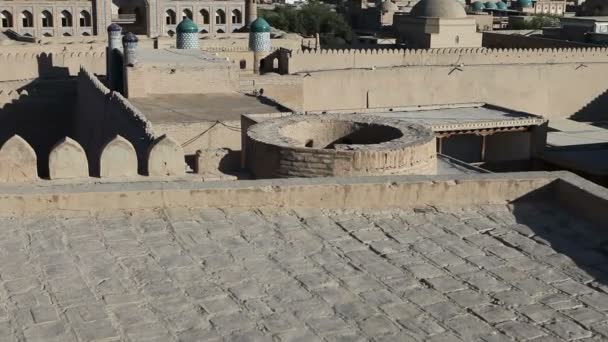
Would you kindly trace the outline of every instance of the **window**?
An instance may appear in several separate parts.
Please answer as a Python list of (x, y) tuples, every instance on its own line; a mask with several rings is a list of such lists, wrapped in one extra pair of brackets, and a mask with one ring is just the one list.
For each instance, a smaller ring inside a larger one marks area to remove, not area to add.
[(219, 24), (225, 24), (226, 22), (226, 17), (225, 13), (222, 9), (218, 9), (216, 12), (215, 16), (216, 22), (214, 23)]
[(203, 19), (203, 24), (209, 24), (210, 22), (210, 17), (209, 13), (206, 9), (202, 9), (200, 12), (201, 15)]
[(242, 23), (242, 17), (241, 13), (238, 9), (234, 9), (232, 12), (232, 24), (238, 24)]
[(6, 11), (4, 11), (0, 12), (1, 27), (4, 28), (8, 28), (13, 26), (13, 22), (12, 15), (10, 12)]
[(71, 13), (66, 10), (64, 10), (60, 13), (61, 17), (61, 23), (62, 27), (72, 27), (72, 17)]
[(175, 25), (176, 23), (176, 13), (172, 10), (170, 9), (166, 11), (166, 24), (169, 25)]
[(41, 16), (42, 20), (42, 27), (48, 28), (49, 27), (53, 27), (53, 17), (51, 13), (45, 10), (46, 11), (43, 11)]
[(182, 20), (187, 18), (191, 20), (192, 20), (193, 16), (192, 13), (193, 12), (188, 9), (184, 9), (182, 12)]
[(33, 27), (33, 16), (31, 12), (27, 11), (23, 11), (21, 14), (22, 23), (22, 27), (26, 27), (25, 28), (29, 27)]
[(91, 25), (91, 15), (86, 11), (84, 10), (80, 12), (79, 19), (79, 23), (81, 27), (90, 27)]

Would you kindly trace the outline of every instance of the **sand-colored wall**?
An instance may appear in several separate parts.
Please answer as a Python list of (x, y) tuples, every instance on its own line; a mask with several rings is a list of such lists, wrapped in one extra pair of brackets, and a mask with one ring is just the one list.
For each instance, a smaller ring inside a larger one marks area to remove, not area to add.
[(198, 149), (209, 149), (228, 148), (232, 150), (240, 150), (241, 146), (241, 133), (238, 129), (241, 123), (239, 119), (235, 121), (221, 121), (226, 125), (235, 128), (229, 128), (221, 124), (217, 124), (211, 121), (191, 123), (158, 123), (154, 125), (154, 130), (157, 135), (167, 134), (172, 137), (183, 147), (185, 155), (194, 155)]
[[(314, 51), (294, 51), (280, 50), (284, 54), (288, 54), (288, 65), (286, 71), (291, 74), (312, 71), (397, 66), (427, 66), (464, 64), (465, 66), (476, 65), (530, 64), (577, 63), (585, 63), (608, 62), (608, 48), (558, 48), (536, 49), (499, 49), (477, 48), (441, 48), (439, 49), (412, 50), (402, 49), (324, 50)], [(285, 59), (279, 59), (283, 64)]]
[[(462, 57), (460, 66), (435, 64), (432, 68), (424, 59), (419, 67), (414, 65), (388, 68), (340, 70), (313, 72), (309, 76), (303, 77), (303, 109), (309, 111), (389, 107), (476, 102), (485, 102), (550, 118), (560, 118), (569, 117), (587, 109), (585, 107), (608, 89), (604, 75), (608, 74), (608, 54), (604, 48), (583, 53), (579, 53), (579, 59), (572, 56), (560, 57), (558, 52), (546, 54), (544, 61), (540, 55), (537, 62), (518, 63), (516, 53), (507, 57), (503, 62), (494, 64), (487, 63), (473, 64)], [(564, 63), (554, 63), (557, 59), (565, 59)], [(454, 58), (454, 65), (458, 59)]]
[(193, 94), (216, 93), (225, 93), (234, 92), (239, 90), (239, 79), (238, 70), (229, 64), (218, 65), (206, 64), (199, 67), (189, 66), (185, 68), (179, 68), (179, 65), (160, 66), (158, 65), (147, 65), (142, 63), (134, 66), (125, 68), (126, 85), (125, 87), (127, 97), (140, 97), (151, 96), (155, 94)]
[(22, 47), (10, 51), (0, 50), (0, 81), (8, 81), (41, 78), (64, 78), (77, 75), (81, 65), (86, 67), (90, 72), (105, 74), (105, 51), (102, 49), (91, 49), (84, 51), (79, 49), (55, 52), (53, 48), (48, 49), (37, 47), (20, 48)]
[(128, 140), (134, 147), (138, 157), (140, 174), (145, 174), (148, 149), (157, 136), (153, 131), (151, 124), (142, 114), (117, 92), (111, 92), (93, 75), (87, 69), (82, 69), (78, 77), (78, 98), (72, 124), (74, 139), (79, 142), (86, 152), (89, 163), (89, 167), (93, 176), (97, 175), (99, 168), (98, 162), (103, 146), (119, 135)]

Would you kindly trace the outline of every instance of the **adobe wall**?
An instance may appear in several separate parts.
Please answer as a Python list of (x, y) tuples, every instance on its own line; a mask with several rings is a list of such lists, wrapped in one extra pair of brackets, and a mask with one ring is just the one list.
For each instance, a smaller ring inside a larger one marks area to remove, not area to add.
[(77, 48), (73, 50), (76, 50), (52, 52), (58, 48), (41, 49), (40, 47), (34, 48), (26, 48), (21, 47), (13, 48), (9, 53), (5, 50), (0, 52), (0, 82), (5, 81), (42, 78), (66, 78), (70, 76), (76, 76), (81, 65), (85, 67), (93, 73), (105, 74), (105, 51), (102, 49), (96, 49), (84, 51)]
[(188, 66), (184, 68), (180, 68), (174, 65), (163, 66), (157, 65), (147, 65), (143, 63), (139, 63), (132, 67), (125, 68), (125, 74), (126, 84), (125, 88), (127, 97), (144, 97), (156, 94), (190, 94), (223, 93), (237, 92), (239, 89), (239, 77), (238, 70), (229, 64), (204, 64), (200, 67)]
[(89, 163), (89, 167), (93, 176), (97, 175), (99, 168), (98, 162), (102, 147), (118, 134), (132, 143), (138, 156), (140, 174), (145, 174), (147, 153), (154, 139), (158, 137), (154, 132), (150, 123), (145, 116), (129, 103), (120, 93), (112, 92), (107, 88), (93, 75), (87, 70), (83, 68), (78, 75), (78, 98), (72, 124), (74, 139), (80, 143), (86, 152)]
[(529, 64), (564, 63), (608, 63), (608, 48), (599, 48), (566, 48), (534, 49), (499, 49), (477, 48), (449, 48), (412, 50), (402, 49), (325, 50), (313, 51), (290, 51), (283, 50), (280, 52), (289, 55), (287, 69), (290, 74), (313, 71), (399, 66), (441, 66), (462, 64), (466, 66), (477, 65)]
[(222, 121), (225, 125), (236, 128), (233, 129), (211, 121), (187, 123), (182, 124), (178, 123), (156, 123), (154, 126), (154, 132), (158, 135), (166, 134), (175, 138), (178, 143), (180, 143), (186, 155), (194, 155), (198, 149), (209, 149), (228, 148), (232, 150), (240, 150), (241, 146), (241, 133), (239, 129), (241, 123), (239, 119), (234, 121)]
[[(517, 63), (517, 55), (505, 56), (505, 60), (499, 63), (499, 58), (484, 56), (486, 63), (474, 64), (466, 61), (476, 56), (469, 56), (460, 60), (464, 64), (459, 67), (449, 65), (447, 60), (429, 67), (429, 60), (420, 55), (419, 65), (386, 68), (342, 70), (314, 72), (303, 78), (303, 109), (307, 111), (408, 106), (476, 102), (491, 103), (499, 106), (543, 116), (547, 118), (564, 118), (590, 110), (589, 104), (608, 89), (604, 75), (608, 74), (608, 55), (605, 50), (581, 54), (579, 58), (550, 54), (546, 58), (531, 56), (537, 62)], [(450, 62), (455, 63), (459, 60), (455, 58)], [(554, 63), (562, 59), (567, 62)], [(448, 58), (439, 55), (437, 59)]]

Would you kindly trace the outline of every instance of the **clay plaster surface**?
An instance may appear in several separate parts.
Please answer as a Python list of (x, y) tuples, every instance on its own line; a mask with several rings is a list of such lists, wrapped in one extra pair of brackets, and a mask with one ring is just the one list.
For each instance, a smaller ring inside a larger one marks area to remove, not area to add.
[(96, 340), (129, 341), (286, 340), (323, 341), (485, 341), (539, 339), (550, 341), (603, 340), (608, 336), (608, 299), (605, 268), (608, 258), (601, 253), (608, 234), (599, 227), (553, 204), (516, 204), (404, 209), (274, 209), (228, 210), (186, 208), (89, 212), (60, 212), (40, 216), (0, 217), (0, 247), (5, 261), (0, 264), (2, 281), (0, 341), (85, 341)]
[(251, 113), (263, 113), (278, 112), (279, 110), (274, 106), (262, 103), (255, 97), (248, 96), (236, 93), (221, 93), (216, 94), (182, 94), (156, 95), (148, 97), (136, 98), (130, 98), (129, 101), (136, 107), (142, 111), (145, 115), (153, 124), (174, 123), (188, 123), (208, 121), (212, 121), (239, 120), (242, 114)]

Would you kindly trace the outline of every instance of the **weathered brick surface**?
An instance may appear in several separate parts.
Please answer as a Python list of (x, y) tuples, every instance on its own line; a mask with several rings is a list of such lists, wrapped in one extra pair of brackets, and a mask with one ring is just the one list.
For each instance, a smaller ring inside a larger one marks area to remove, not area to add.
[[(0, 341), (216, 341), (223, 340), (296, 341), (474, 341), (544, 340), (548, 341), (603, 340), (608, 339), (608, 296), (602, 267), (608, 259), (599, 252), (608, 235), (596, 226), (549, 207), (517, 205), (513, 207), (425, 208), (421, 210), (253, 210), (179, 209), (104, 212), (91, 216), (60, 213), (44, 217), (0, 218)], [(594, 232), (595, 242), (580, 238)]]

